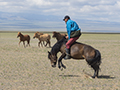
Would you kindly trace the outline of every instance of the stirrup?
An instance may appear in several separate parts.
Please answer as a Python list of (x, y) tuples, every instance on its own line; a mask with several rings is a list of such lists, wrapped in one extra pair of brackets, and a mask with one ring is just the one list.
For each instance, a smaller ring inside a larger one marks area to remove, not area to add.
[(66, 60), (67, 59), (71, 59), (70, 55), (66, 55), (64, 58)]

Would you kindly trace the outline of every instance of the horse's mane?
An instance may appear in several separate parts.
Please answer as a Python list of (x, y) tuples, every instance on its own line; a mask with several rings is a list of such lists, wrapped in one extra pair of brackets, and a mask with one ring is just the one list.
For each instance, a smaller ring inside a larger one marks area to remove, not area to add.
[(51, 53), (56, 54), (60, 51), (61, 46), (67, 42), (67, 40), (64, 36), (61, 40), (55, 43), (51, 50)]
[(22, 36), (24, 36), (20, 31), (20, 36), (24, 37)]
[(65, 35), (61, 40), (56, 43), (60, 44), (64, 44), (63, 43), (65, 44), (67, 42), (67, 38), (66, 40)]

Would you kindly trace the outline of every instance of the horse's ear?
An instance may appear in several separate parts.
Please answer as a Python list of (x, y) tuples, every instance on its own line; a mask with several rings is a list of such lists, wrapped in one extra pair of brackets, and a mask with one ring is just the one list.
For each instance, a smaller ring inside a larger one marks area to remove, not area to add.
[(53, 35), (55, 32), (54, 30)]
[(52, 54), (48, 51), (48, 52), (50, 55)]
[(64, 39), (66, 39), (66, 36), (63, 36)]
[(65, 36), (67, 36), (66, 33)]

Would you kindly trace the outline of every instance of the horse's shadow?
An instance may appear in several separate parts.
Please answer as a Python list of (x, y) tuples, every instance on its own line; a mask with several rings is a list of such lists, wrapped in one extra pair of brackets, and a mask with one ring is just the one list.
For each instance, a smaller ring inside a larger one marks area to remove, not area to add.
[(51, 47), (45, 46), (47, 47), (45, 48), (53, 48)]
[[(99, 78), (97, 79), (115, 79), (115, 77), (114, 76), (106, 75), (101, 75), (97, 77)], [(60, 75), (58, 76), (67, 77), (82, 77), (79, 75)]]
[(99, 78), (97, 79), (114, 79), (115, 77), (114, 76), (106, 75), (101, 75), (97, 77)]

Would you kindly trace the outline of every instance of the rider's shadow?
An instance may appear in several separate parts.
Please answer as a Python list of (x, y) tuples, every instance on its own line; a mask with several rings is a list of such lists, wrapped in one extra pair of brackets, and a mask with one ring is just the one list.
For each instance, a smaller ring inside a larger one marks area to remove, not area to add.
[(81, 77), (78, 75), (60, 75), (58, 76), (67, 77)]

